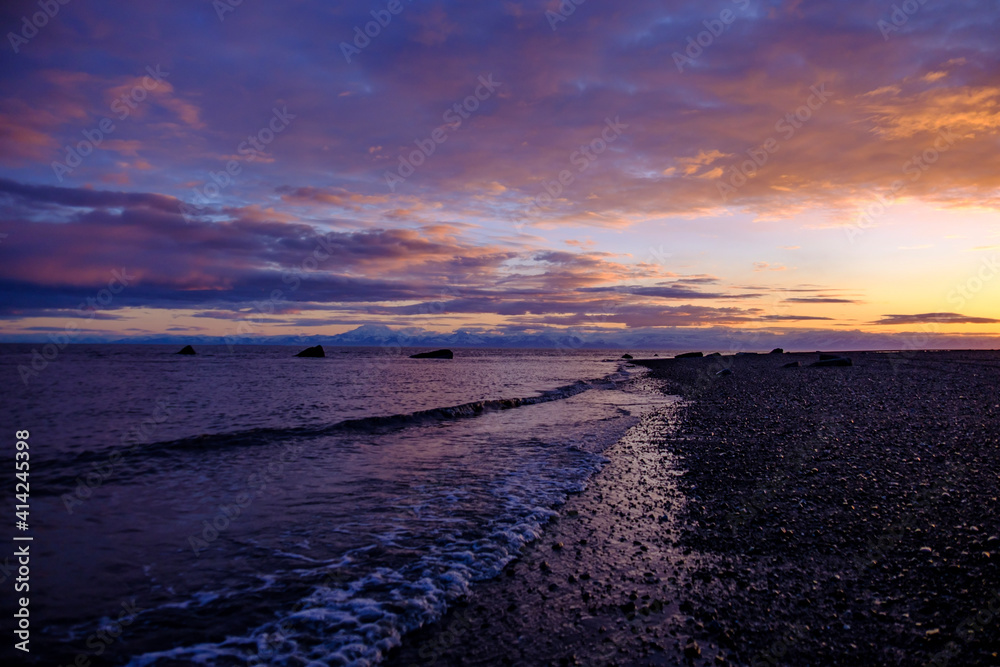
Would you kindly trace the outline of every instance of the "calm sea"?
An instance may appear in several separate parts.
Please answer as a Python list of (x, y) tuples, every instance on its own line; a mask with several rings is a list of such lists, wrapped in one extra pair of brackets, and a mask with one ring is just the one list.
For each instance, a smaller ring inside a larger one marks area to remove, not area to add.
[[(325, 359), (298, 359), (288, 347), (201, 347), (196, 357), (177, 356), (175, 346), (71, 345), (24, 384), (17, 367), (31, 363), (31, 345), (0, 345), (3, 438), (13, 496), (14, 430), (30, 430), (30, 510), (31, 560), (32, 662), (70, 665), (80, 653), (96, 663), (140, 665), (375, 664), (407, 631), (436, 618), (478, 580), (492, 577), (544, 528), (570, 493), (579, 492), (606, 461), (602, 453), (643, 417), (671, 402), (638, 369), (618, 360), (620, 352), (576, 351), (458, 350), (454, 360), (418, 360), (372, 348), (328, 348)], [(3, 587), (11, 586), (11, 571), (5, 567)]]

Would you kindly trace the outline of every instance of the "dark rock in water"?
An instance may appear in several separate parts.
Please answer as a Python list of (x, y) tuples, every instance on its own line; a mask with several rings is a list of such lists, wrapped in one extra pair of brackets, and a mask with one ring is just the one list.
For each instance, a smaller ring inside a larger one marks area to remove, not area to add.
[(632, 355), (625, 353), (627, 354), (622, 355), (621, 359), (631, 360), (633, 357)]
[(437, 351), (419, 353), (411, 355), (410, 358), (417, 359), (453, 359), (454, 355), (452, 351), (448, 349), (435, 350)]
[(654, 357), (658, 357), (658, 353), (654, 353), (653, 357), (654, 355)]
[(729, 369), (724, 369), (719, 371), (715, 374), (718, 376), (723, 376), (723, 377), (732, 375), (733, 371)]
[[(848, 358), (836, 357), (827, 358), (811, 364), (812, 367), (840, 367), (853, 366), (852, 360)], [(831, 355), (823, 355), (829, 357)]]
[(175, 354), (183, 355), (196, 355), (196, 352), (191, 345), (187, 345)]
[(320, 345), (308, 348), (300, 352), (295, 355), (296, 357), (319, 358), (325, 357), (325, 353), (323, 347)]
[(838, 359), (842, 358), (840, 355), (820, 353), (820, 359), (821, 361)]
[(801, 363), (797, 361), (795, 362), (790, 362), (783, 365), (782, 368), (796, 368), (800, 367)]
[(784, 350), (781, 348), (775, 348), (769, 353), (772, 354), (784, 354)]
[(674, 358), (680, 359), (685, 358), (700, 358), (705, 355), (701, 352), (692, 352), (690, 353), (686, 353), (678, 355)]

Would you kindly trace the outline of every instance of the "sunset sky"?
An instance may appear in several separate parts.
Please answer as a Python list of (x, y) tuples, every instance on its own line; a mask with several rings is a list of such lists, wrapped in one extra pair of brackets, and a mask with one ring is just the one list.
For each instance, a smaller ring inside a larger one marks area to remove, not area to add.
[(118, 338), (151, 334), (232, 335), (241, 324), (249, 335), (336, 334), (367, 324), (505, 333), (571, 329), (749, 329), (941, 334), (974, 346), (1000, 347), (1000, 9), (996, 1), (811, 1), (805, 0), (458, 2), (391, 0), (344, 2), (234, 0), (114, 3), (95, 0), (4, 2), (0, 67), (0, 336), (33, 341), (61, 331)]

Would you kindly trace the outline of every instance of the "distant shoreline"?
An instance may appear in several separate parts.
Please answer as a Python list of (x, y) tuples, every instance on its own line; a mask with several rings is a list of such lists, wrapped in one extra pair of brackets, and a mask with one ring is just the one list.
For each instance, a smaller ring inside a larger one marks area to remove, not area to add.
[[(583, 352), (617, 352), (633, 354), (633, 363), (669, 360), (674, 356), (691, 352), (689, 348), (610, 346), (580, 347), (558, 346), (543, 347), (490, 345), (466, 345), (446, 344), (451, 348), (462, 350), (533, 350)], [(285, 347), (293, 348), (317, 344), (332, 348), (372, 348), (389, 347), (407, 349), (419, 349), (445, 346), (445, 343), (409, 343), (402, 345), (392, 342), (329, 343), (327, 337), (309, 337), (300, 342), (276, 341), (265, 341), (249, 343), (235, 343), (231, 346), (238, 348)], [(841, 348), (835, 346), (818, 350), (808, 349), (786, 349), (785, 354), (812, 354), (819, 352), (854, 354), (881, 354), (902, 353), (907, 354), (945, 352), (1000, 352), (1000, 347), (935, 347), (911, 349), (905, 347), (860, 349), (852, 348)], [(189, 337), (179, 337), (174, 341), (130, 341), (126, 340), (69, 342), (65, 347), (97, 346), (102, 345), (117, 346), (130, 345), (171, 347), (191, 344), (197, 347), (229, 347), (223, 339), (215, 342), (199, 342)], [(706, 355), (717, 353), (726, 358), (741, 355), (752, 355), (763, 356), (769, 354), (770, 348), (746, 349), (735, 352), (730, 349), (715, 349), (708, 347), (703, 349)], [(53, 342), (48, 338), (33, 338), (35, 339), (0, 340), (0, 346), (13, 346), (42, 345)], [(645, 353), (655, 353), (660, 357), (638, 356)]]

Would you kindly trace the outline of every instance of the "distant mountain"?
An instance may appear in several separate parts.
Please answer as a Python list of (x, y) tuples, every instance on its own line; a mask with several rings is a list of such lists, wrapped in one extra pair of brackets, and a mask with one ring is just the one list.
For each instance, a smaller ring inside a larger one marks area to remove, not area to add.
[[(776, 331), (718, 328), (707, 329), (654, 327), (617, 330), (601, 329), (573, 331), (553, 328), (530, 333), (458, 329), (450, 333), (435, 332), (415, 327), (395, 328), (380, 324), (365, 324), (353, 330), (335, 335), (308, 335), (227, 337), (177, 334), (122, 337), (74, 336), (71, 343), (102, 343), (184, 345), (265, 345), (351, 347), (458, 348), (609, 349), (671, 352), (696, 351), (732, 353), (743, 351), (768, 351), (779, 346), (790, 351), (813, 351), (915, 349), (995, 349), (1000, 347), (1000, 339), (988, 335), (972, 336), (918, 333), (871, 333), (859, 331), (797, 330), (788, 329)], [(30, 336), (10, 335), (0, 337), (0, 342), (49, 343), (45, 333)]]
[(385, 325), (377, 324), (365, 324), (351, 331), (329, 337), (325, 337), (329, 345), (356, 346), (370, 346), (396, 342), (402, 333), (404, 337), (412, 333), (424, 333), (419, 329), (412, 329), (396, 331)]

